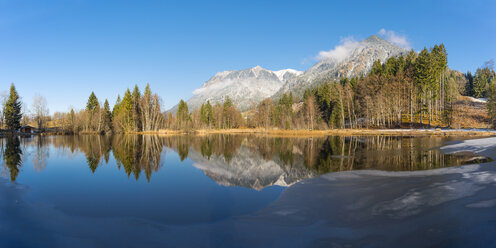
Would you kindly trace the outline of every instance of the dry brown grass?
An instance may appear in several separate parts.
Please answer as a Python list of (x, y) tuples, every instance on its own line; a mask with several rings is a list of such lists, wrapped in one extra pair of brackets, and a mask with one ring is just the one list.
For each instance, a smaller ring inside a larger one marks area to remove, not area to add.
[(489, 128), (487, 111), (485, 103), (475, 102), (467, 97), (460, 97), (455, 104), (454, 109), (453, 124), (451, 125), (455, 128)]
[(317, 137), (333, 135), (334, 136), (375, 136), (379, 135), (390, 136), (479, 136), (477, 137), (486, 136), (494, 136), (496, 133), (482, 130), (467, 131), (445, 130), (438, 129), (434, 130), (401, 129), (342, 129), (320, 130), (289, 130), (275, 129), (253, 128), (240, 128), (238, 129), (208, 129), (192, 130), (188, 132), (175, 130), (161, 130), (158, 132), (152, 132), (140, 133), (143, 134), (176, 135), (191, 134), (199, 135), (220, 134), (246, 134), (261, 135), (275, 137)]

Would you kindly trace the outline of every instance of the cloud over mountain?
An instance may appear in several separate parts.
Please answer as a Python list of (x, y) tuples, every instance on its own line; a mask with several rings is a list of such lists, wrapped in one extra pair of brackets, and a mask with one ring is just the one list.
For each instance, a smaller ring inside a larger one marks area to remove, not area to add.
[(351, 53), (353, 51), (361, 44), (352, 37), (341, 38), (340, 44), (336, 46), (332, 49), (328, 51), (320, 51), (316, 58), (318, 61), (326, 59), (327, 60), (335, 60), (336, 62), (340, 62), (347, 58)]
[(380, 35), (385, 39), (393, 44), (394, 44), (405, 49), (411, 49), (411, 46), (405, 35), (401, 35), (392, 30), (387, 30), (383, 28), (377, 33)]

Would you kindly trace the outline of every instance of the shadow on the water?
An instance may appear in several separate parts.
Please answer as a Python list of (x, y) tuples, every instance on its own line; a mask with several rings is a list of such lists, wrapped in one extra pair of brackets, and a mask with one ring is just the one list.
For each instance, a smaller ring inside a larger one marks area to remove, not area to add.
[(23, 159), (23, 149), (30, 148), (29, 155), (37, 171), (41, 171), (46, 167), (51, 145), (58, 152), (62, 151), (69, 158), (78, 153), (84, 153), (90, 172), (95, 173), (102, 164), (108, 164), (112, 155), (119, 171), (121, 167), (128, 177), (133, 176), (137, 181), (143, 173), (145, 177), (150, 182), (153, 173), (158, 171), (163, 165), (166, 147), (175, 151), (179, 156), (180, 161), (190, 158), (195, 166), (220, 184), (241, 186), (259, 189), (272, 185), (287, 186), (304, 179), (331, 172), (366, 169), (392, 171), (408, 171), (432, 169), (465, 164), (487, 162), (489, 159), (469, 153), (457, 154), (443, 154), (437, 149), (432, 149), (457, 139), (442, 137), (393, 137), (389, 136), (345, 137), (334, 136), (313, 138), (280, 138), (252, 135), (217, 135), (197, 136), (193, 135), (164, 137), (149, 135), (125, 135), (103, 136), (92, 135), (58, 136), (38, 136), (30, 138), (11, 137), (0, 140), (3, 175), (9, 174), (12, 181), (16, 181)]

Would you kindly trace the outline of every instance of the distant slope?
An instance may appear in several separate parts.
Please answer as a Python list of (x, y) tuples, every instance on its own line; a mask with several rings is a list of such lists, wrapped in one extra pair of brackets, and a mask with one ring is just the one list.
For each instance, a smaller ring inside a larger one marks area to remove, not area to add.
[[(207, 81), (206, 81), (202, 87), (193, 92), (193, 96), (187, 102), (190, 111), (192, 111), (208, 101), (212, 104), (222, 103), (226, 97), (230, 97), (235, 105), (242, 111), (246, 111), (268, 97), (276, 99), (284, 93), (292, 92), (296, 95), (302, 95), (305, 89), (314, 87), (319, 84), (340, 78), (364, 75), (370, 71), (374, 61), (379, 60), (383, 62), (390, 57), (406, 54), (408, 51), (385, 40), (374, 35), (362, 41), (350, 44), (340, 51), (340, 56), (325, 56), (311, 68), (304, 72), (288, 69), (277, 71), (271, 71), (258, 66), (248, 69), (219, 72)], [(177, 105), (168, 111), (177, 112)]]
[[(235, 105), (242, 111), (247, 110), (261, 101), (271, 96), (280, 89), (281, 86), (288, 80), (303, 73), (299, 71), (288, 69), (277, 71), (273, 71), (267, 70), (259, 66), (250, 69), (219, 72), (211, 78), (200, 88), (193, 92), (193, 97), (186, 101), (190, 111), (200, 107), (204, 103), (208, 101), (212, 104), (221, 103), (229, 96)], [(176, 106), (169, 111), (175, 112), (178, 106)]]
[(302, 95), (305, 89), (314, 87), (319, 84), (332, 80), (341, 78), (358, 76), (369, 72), (374, 62), (379, 59), (383, 62), (388, 58), (392, 56), (396, 56), (407, 53), (408, 51), (374, 35), (365, 40), (358, 42), (347, 47), (345, 52), (346, 56), (335, 57), (331, 56), (324, 58), (300, 76), (289, 79), (273, 97), (277, 98), (284, 93), (288, 92), (292, 92), (296, 95)]

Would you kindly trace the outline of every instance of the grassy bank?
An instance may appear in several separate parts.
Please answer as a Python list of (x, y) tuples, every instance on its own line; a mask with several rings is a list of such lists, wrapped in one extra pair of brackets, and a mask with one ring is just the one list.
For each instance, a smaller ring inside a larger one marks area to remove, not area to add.
[(252, 128), (242, 128), (238, 129), (203, 129), (186, 131), (178, 130), (162, 130), (155, 132), (143, 132), (138, 134), (149, 134), (170, 135), (193, 134), (201, 135), (216, 134), (256, 134), (273, 136), (296, 137), (312, 137), (333, 135), (338, 136), (369, 136), (373, 135), (398, 136), (477, 136), (481, 137), (486, 136), (496, 136), (496, 132), (482, 129), (480, 130), (452, 130), (448, 129), (444, 130), (438, 129), (342, 129), (320, 130), (288, 130), (274, 129)]
[[(177, 130), (163, 129), (158, 131), (136, 132), (129, 132), (125, 134), (136, 134), (153, 135), (170, 136), (192, 134), (198, 135), (221, 134), (251, 134), (278, 137), (309, 137), (332, 136), (463, 136), (468, 137), (472, 136), (477, 137), (483, 137), (496, 136), (496, 131), (485, 129), (400, 129), (340, 129), (318, 130), (293, 130), (275, 129), (253, 128), (239, 128), (237, 129), (208, 129), (186, 130)], [(52, 135), (63, 135), (67, 133), (53, 132), (47, 132), (45, 133), (37, 133), (33, 135), (41, 135), (45, 136)], [(80, 135), (101, 135), (101, 133), (93, 132), (81, 132)], [(7, 133), (0, 132), (0, 137), (7, 136)], [(18, 133), (15, 135), (24, 135), (29, 136), (34, 134), (26, 134)]]

